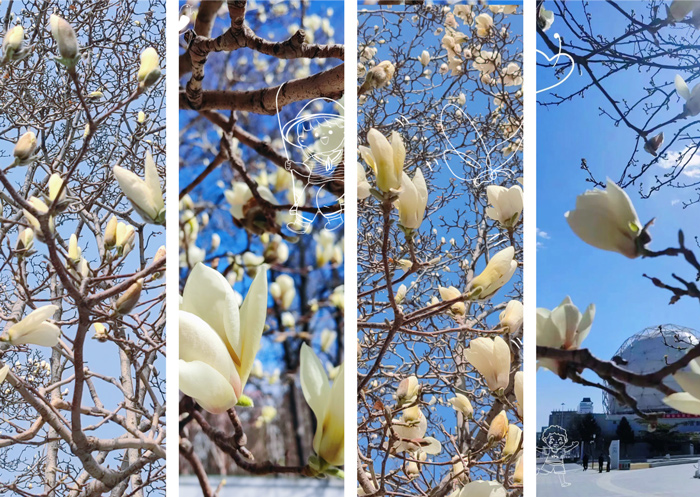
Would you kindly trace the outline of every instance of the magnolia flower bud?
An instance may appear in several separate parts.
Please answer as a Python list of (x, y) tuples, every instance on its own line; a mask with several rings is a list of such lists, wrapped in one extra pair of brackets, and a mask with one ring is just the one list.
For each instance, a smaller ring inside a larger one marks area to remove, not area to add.
[[(456, 288), (451, 286), (449, 287), (440, 287), (438, 288), (441, 298), (445, 301), (454, 299), (460, 297), (462, 293)], [(464, 316), (466, 312), (466, 306), (464, 302), (457, 302), (452, 304), (450, 308), (450, 312), (455, 316)]]
[(110, 250), (116, 246), (117, 242), (117, 232), (118, 222), (117, 217), (113, 215), (109, 220), (106, 226), (104, 236), (104, 246), (106, 250)]
[(367, 139), (371, 148), (360, 146), (359, 150), (362, 157), (374, 171), (377, 179), (377, 187), (384, 192), (389, 192), (392, 190), (398, 190), (401, 186), (403, 175), (403, 170), (406, 153), (404, 144), (401, 135), (394, 131), (391, 136), (391, 142), (378, 131), (372, 127), (367, 134)]
[(63, 210), (66, 206), (66, 188), (63, 188), (63, 181), (61, 177), (58, 173), (53, 173), (50, 177), (48, 183), (49, 194), (48, 198), (50, 203), (55, 203), (58, 211)]
[(508, 282), (515, 272), (519, 264), (514, 259), (515, 249), (511, 246), (502, 250), (492, 257), (483, 271), (469, 282), (468, 287), (468, 299), (475, 300), (473, 299), (483, 300), (491, 297), (504, 285)]
[[(33, 227), (36, 238), (41, 241), (45, 241), (45, 234), (42, 232), (39, 220), (26, 210), (23, 210), (24, 216)], [(28, 201), (40, 214), (44, 214), (48, 212), (49, 208), (42, 200), (35, 197), (30, 197)], [(55, 230), (55, 223), (53, 217), (49, 217), (48, 221), (50, 233), (53, 234)]]
[(328, 329), (324, 329), (321, 333), (320, 339), (321, 345), (321, 351), (327, 353), (329, 352), (332, 346), (335, 342), (337, 335), (335, 331)]
[(462, 413), (466, 419), (471, 419), (473, 416), (473, 407), (471, 403), (468, 398), (464, 395), (456, 392), (454, 397), (447, 400), (452, 406), (455, 410)]
[(401, 304), (405, 298), (407, 292), (407, 288), (405, 284), (401, 284), (398, 289), (394, 295), (394, 300), (396, 304)]
[(50, 28), (52, 35), (56, 42), (61, 56), (66, 61), (74, 60), (78, 57), (79, 49), (76, 33), (68, 22), (62, 18), (54, 14), (52, 14), (50, 18)]
[(400, 224), (405, 228), (412, 229), (418, 229), (422, 223), (428, 199), (428, 195), (427, 186), (424, 177), (420, 168), (418, 168), (412, 180), (405, 172), (402, 172), (402, 182), (398, 200), (394, 203), (399, 211)]
[(605, 190), (596, 189), (587, 191), (577, 197), (575, 210), (565, 213), (568, 224), (577, 236), (586, 243), (600, 249), (619, 253), (629, 258), (635, 258), (641, 256), (645, 246), (650, 240), (646, 227), (642, 227), (634, 207), (626, 193), (612, 181), (608, 180)]
[(71, 234), (69, 242), (69, 246), (68, 253), (69, 258), (74, 264), (78, 264), (82, 257), (81, 250), (79, 246), (78, 247), (78, 242), (76, 234)]
[(20, 52), (22, 52), (24, 41), (24, 30), (21, 25), (17, 25), (8, 30), (3, 40), (2, 46), (3, 54), (2, 63), (7, 63), (8, 61), (17, 59)]
[(18, 236), (15, 250), (18, 254), (25, 255), (33, 250), (34, 242), (34, 231), (30, 228), (25, 228)]
[(431, 58), (429, 52), (426, 50), (423, 50), (419, 59), (423, 67), (427, 66), (430, 62)]
[(466, 359), (484, 378), (489, 388), (493, 392), (503, 391), (508, 386), (511, 360), (511, 354), (509, 346), (500, 336), (496, 336), (494, 339), (482, 337), (471, 340), (469, 346), (464, 353)]
[(140, 88), (144, 89), (155, 83), (161, 75), (159, 64), (159, 58), (158, 54), (154, 48), (150, 47), (142, 52), (140, 56), (141, 61), (137, 77)]
[(21, 136), (14, 147), (13, 154), (20, 162), (24, 162), (32, 158), (37, 146), (37, 141), (36, 136), (33, 132), (29, 131)]
[(506, 443), (503, 452), (503, 456), (511, 456), (515, 454), (520, 448), (520, 444), (522, 437), (522, 429), (514, 424), (509, 424), (506, 439)]
[(487, 439), (491, 442), (498, 441), (502, 440), (506, 435), (508, 431), (508, 427), (509, 423), (505, 410), (502, 410), (491, 422), (487, 435)]
[(523, 480), (523, 459), (522, 455), (520, 455), (516, 463), (515, 468), (513, 475), (513, 479), (515, 483), (517, 483), (522, 484)]
[(116, 313), (123, 315), (128, 314), (137, 304), (140, 298), (143, 287), (143, 278), (140, 278), (127, 289), (117, 300), (115, 304)]
[(215, 233), (212, 235), (211, 242), (211, 251), (215, 253), (218, 249), (220, 245), (221, 239), (219, 234)]
[(662, 132), (646, 141), (644, 146), (644, 150), (651, 154), (651, 155), (656, 156), (658, 151), (662, 144), (664, 139), (664, 134)]
[(92, 338), (104, 343), (108, 337), (108, 331), (106, 327), (101, 323), (93, 323), (93, 327), (95, 332)]

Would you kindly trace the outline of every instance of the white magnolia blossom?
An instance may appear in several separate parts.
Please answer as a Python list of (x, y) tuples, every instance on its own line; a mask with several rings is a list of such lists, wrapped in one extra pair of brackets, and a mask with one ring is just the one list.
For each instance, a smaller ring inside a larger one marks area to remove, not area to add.
[(505, 410), (501, 410), (499, 414), (493, 418), (489, 426), (489, 429), (487, 435), (487, 439), (491, 442), (496, 442), (501, 440), (505, 438), (508, 432), (509, 423), (506, 412)]
[(163, 224), (165, 221), (165, 208), (161, 186), (157, 168), (150, 152), (147, 152), (144, 164), (145, 175), (143, 180), (136, 174), (120, 166), (113, 166), (113, 173), (118, 182), (120, 187), (134, 208), (146, 223), (157, 224)]
[(303, 343), (301, 351), (300, 368), (301, 385), (304, 396), (316, 419), (316, 430), (313, 441), (313, 448), (318, 457), (330, 466), (342, 466), (344, 462), (344, 382), (343, 365), (341, 365), (332, 386), (321, 362), (309, 346)]
[[(451, 286), (449, 287), (439, 287), (438, 290), (440, 294), (441, 299), (444, 301), (452, 300), (461, 296), (462, 292), (455, 287)], [(456, 316), (464, 316), (466, 313), (466, 306), (464, 302), (459, 302), (459, 301), (451, 305), (450, 310), (451, 313)]]
[(668, 8), (668, 15), (669, 19), (673, 19), (675, 21), (681, 21), (692, 12), (695, 17), (700, 11), (700, 3), (696, 0), (673, 0)]
[(399, 212), (399, 222), (404, 228), (413, 229), (418, 229), (422, 223), (427, 205), (428, 197), (427, 186), (422, 171), (418, 168), (412, 180), (404, 171), (402, 174), (402, 181), (398, 199), (395, 204)]
[(673, 408), (684, 413), (694, 415), (700, 415), (700, 359), (695, 359), (689, 363), (691, 371), (680, 371), (673, 375), (673, 377), (684, 391), (672, 394), (664, 398), (663, 402)]
[(55, 305), (45, 305), (34, 310), (24, 318), (17, 323), (11, 326), (7, 331), (6, 335), (3, 339), (13, 345), (30, 344), (48, 347), (53, 347), (57, 345), (60, 335), (60, 331), (59, 327), (48, 321), (59, 308)]
[(508, 188), (496, 185), (490, 185), (486, 187), (488, 201), (491, 206), (486, 208), (486, 213), (488, 217), (499, 222), (504, 228), (513, 228), (518, 222), (523, 210), (523, 193), (522, 189), (519, 185), (515, 185)]
[(441, 452), (442, 447), (439, 441), (432, 437), (425, 437), (427, 429), (427, 420), (418, 405), (404, 410), (399, 418), (392, 421), (392, 429), (397, 438), (392, 447), (392, 453), (411, 452), (415, 452), (419, 450), (427, 454), (435, 455)]
[(539, 12), (538, 19), (538, 26), (545, 32), (550, 29), (555, 19), (554, 12), (541, 7)]
[(469, 346), (464, 353), (466, 359), (484, 378), (489, 388), (493, 393), (508, 387), (511, 361), (511, 353), (510, 348), (503, 338), (497, 336), (493, 339), (485, 337), (481, 337), (471, 340)]
[(481, 37), (485, 37), (489, 36), (492, 32), (494, 27), (494, 22), (492, 17), (489, 14), (483, 13), (476, 16), (475, 20), (477, 32), (477, 36)]
[(391, 136), (390, 142), (382, 133), (372, 127), (367, 134), (367, 139), (370, 146), (368, 147), (362, 146), (358, 147), (361, 156), (374, 172), (377, 180), (377, 187), (384, 192), (389, 192), (392, 190), (397, 190), (401, 187), (403, 175), (403, 170), (406, 154), (405, 147), (401, 135), (394, 131)]
[(508, 492), (502, 484), (496, 481), (477, 480), (467, 483), (460, 491), (457, 497), (508, 497)]
[(396, 392), (396, 398), (399, 406), (412, 404), (416, 401), (421, 389), (420, 383), (415, 375), (413, 375), (405, 378), (400, 382)]
[(22, 51), (24, 43), (24, 28), (20, 25), (16, 25), (8, 30), (3, 40), (2, 45), (3, 56), (2, 61), (3, 64), (11, 60), (15, 59), (18, 54)]
[(488, 77), (491, 81), (491, 75), (501, 63), (501, 57), (500, 53), (482, 49), (474, 59), (472, 63), (475, 69), (479, 71), (482, 75), (482, 82), (484, 82), (484, 77)]
[[(557, 348), (567, 350), (578, 349), (590, 331), (595, 315), (595, 304), (590, 304), (582, 315), (568, 295), (556, 308), (551, 311), (545, 308), (538, 308), (536, 322), (536, 342), (538, 346)], [(538, 367), (545, 367), (558, 374), (559, 365), (558, 361), (551, 359), (538, 359)]]
[(395, 74), (395, 67), (393, 63), (389, 61), (383, 61), (378, 64), (367, 71), (364, 82), (358, 90), (358, 95), (361, 95), (373, 89), (379, 89), (389, 85)]
[(700, 114), (700, 84), (696, 84), (691, 91), (685, 81), (680, 75), (676, 75), (674, 81), (677, 92), (686, 102), (684, 106), (684, 112), (691, 117)]
[(464, 395), (456, 392), (454, 397), (447, 400), (453, 408), (457, 411), (462, 413), (466, 419), (471, 419), (473, 415), (473, 407), (471, 403), (468, 398)]
[(506, 437), (506, 441), (505, 446), (503, 450), (503, 455), (510, 456), (514, 455), (518, 452), (520, 448), (520, 444), (522, 437), (522, 429), (516, 425), (511, 423), (508, 427), (508, 431)]
[(237, 404), (254, 365), (255, 357), (259, 348), (267, 313), (267, 269), (261, 269), (253, 281), (243, 304), (239, 309), (235, 292), (221, 273), (202, 264), (197, 264), (188, 278), (183, 293), (179, 313), (179, 388), (185, 394), (190, 396), (206, 410), (213, 413), (221, 413)]
[(522, 329), (524, 317), (523, 315), (524, 311), (522, 302), (515, 300), (510, 300), (504, 310), (499, 315), (500, 324), (506, 333), (513, 334), (517, 334)]
[(597, 189), (589, 190), (577, 197), (575, 210), (564, 213), (569, 225), (576, 235), (588, 244), (600, 249), (617, 252), (629, 258), (636, 258), (642, 254), (643, 246), (648, 240), (634, 207), (627, 194), (612, 181), (608, 180), (605, 190)]
[(520, 66), (514, 62), (510, 62), (503, 71), (503, 84), (506, 86), (519, 86), (523, 84), (522, 72)]
[(494, 295), (499, 289), (507, 283), (516, 271), (518, 264), (514, 259), (515, 253), (514, 247), (510, 246), (498, 252), (490, 259), (485, 269), (477, 276), (470, 281), (467, 288), (468, 292), (468, 299), (475, 300), (475, 299), (482, 300), (487, 299)]

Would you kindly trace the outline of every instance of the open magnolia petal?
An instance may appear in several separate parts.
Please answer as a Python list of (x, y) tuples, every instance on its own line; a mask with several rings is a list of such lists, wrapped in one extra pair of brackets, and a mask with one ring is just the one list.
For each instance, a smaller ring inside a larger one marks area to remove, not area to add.
[(426, 437), (419, 443), (420, 447), (420, 450), (425, 453), (431, 455), (436, 455), (440, 453), (442, 449), (441, 443), (436, 439), (432, 437)]
[(681, 371), (673, 375), (674, 378), (679, 384), (683, 390), (691, 395), (700, 401), (700, 374), (693, 372)]
[(234, 342), (238, 342), (239, 326), (239, 310), (232, 287), (221, 273), (201, 263), (197, 263), (188, 278), (183, 292), (181, 310), (195, 314), (205, 320), (224, 342), (228, 343), (230, 337)]
[(688, 86), (684, 79), (680, 75), (676, 75), (674, 81), (675, 86), (676, 90), (681, 97), (686, 101), (690, 99), (691, 94)]
[(324, 368), (321, 362), (308, 345), (303, 344), (301, 349), (300, 370), (300, 377), (303, 394), (309, 406), (315, 414), (317, 420), (323, 419), (324, 411), (324, 407), (330, 394), (331, 388)]
[[(245, 330), (245, 334), (239, 331), (237, 341), (231, 343), (232, 347), (236, 351), (241, 362), (239, 368), (242, 384), (245, 385), (253, 367), (256, 353), (258, 352), (267, 314), (268, 293), (267, 288), (267, 272), (266, 267), (261, 267), (254, 279), (240, 309), (240, 323), (239, 330)], [(228, 336), (234, 338), (234, 334), (226, 332)]]
[(344, 369), (342, 364), (331, 387), (330, 396), (321, 428), (322, 433), (322, 437), (314, 436), (314, 449), (318, 454), (322, 454), (325, 461), (334, 466), (341, 466), (344, 462), (344, 383)]
[(9, 371), (10, 368), (9, 365), (6, 365), (1, 368), (0, 369), (0, 384), (2, 384), (5, 380)]
[(693, 396), (686, 392), (678, 392), (664, 398), (663, 402), (667, 405), (683, 413), (700, 416), (700, 399)]
[(495, 481), (490, 481), (478, 480), (467, 483), (461, 490), (458, 497), (507, 497), (508, 494), (503, 485)]
[(215, 369), (205, 362), (199, 361), (188, 362), (179, 360), (179, 389), (186, 395), (191, 397), (207, 411), (215, 414), (222, 413), (236, 405), (237, 397), (231, 384)]

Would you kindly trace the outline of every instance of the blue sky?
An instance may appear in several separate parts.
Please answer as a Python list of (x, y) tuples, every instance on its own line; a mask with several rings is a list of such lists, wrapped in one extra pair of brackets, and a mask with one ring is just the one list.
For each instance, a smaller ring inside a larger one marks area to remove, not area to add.
[[(577, 97), (558, 107), (537, 106), (537, 226), (540, 231), (537, 258), (537, 307), (555, 308), (568, 294), (582, 311), (591, 302), (596, 304), (596, 315), (592, 330), (583, 344), (600, 358), (609, 360), (625, 339), (648, 326), (670, 323), (698, 328), (698, 303), (685, 298), (669, 307), (670, 293), (654, 287), (642, 274), (658, 277), (670, 283), (672, 271), (692, 279), (688, 265), (675, 258), (638, 259), (630, 260), (619, 254), (601, 251), (585, 244), (572, 233), (564, 217), (566, 211), (574, 208), (576, 196), (592, 186), (585, 181), (587, 174), (579, 168), (583, 157), (599, 180), (608, 176), (618, 180), (623, 165), (629, 160), (635, 145), (635, 133), (624, 126), (615, 127), (610, 119), (600, 115), (599, 107), (611, 111), (611, 105), (593, 88), (582, 98)], [(683, 228), (689, 243), (697, 234), (698, 205), (683, 210), (681, 202), (691, 198), (691, 190), (664, 189), (647, 199), (640, 198), (637, 184), (627, 190), (643, 223), (655, 217), (656, 221), (650, 231), (653, 239), (649, 247), (657, 251), (677, 244), (677, 230)], [(549, 371), (541, 370), (537, 375), (537, 429), (547, 424), (549, 412), (555, 408), (575, 409), (583, 396), (591, 396), (596, 412), (602, 411), (600, 391), (563, 381)], [(634, 102), (646, 93), (643, 87), (649, 85), (649, 74), (627, 70), (607, 81), (606, 88), (616, 98)], [(623, 33), (626, 24), (621, 16), (613, 13), (610, 7), (594, 2), (590, 4), (595, 30), (606, 35)], [(569, 79), (555, 90), (558, 94), (569, 95), (591, 80), (575, 71)], [(668, 110), (662, 111), (654, 122), (658, 123), (671, 118), (682, 110), (683, 102), (673, 96)], [(547, 33), (551, 37), (558, 32), (568, 40), (573, 38), (558, 18)], [(675, 71), (665, 70), (656, 77), (655, 84), (667, 84), (670, 92)], [(538, 67), (538, 87), (548, 86), (552, 80), (550, 69)], [(641, 188), (646, 191), (654, 174), (663, 174), (664, 170), (656, 164), (644, 178)], [(624, 2), (621, 7), (641, 11), (644, 3)], [(653, 156), (641, 151), (636, 157), (646, 164)], [(579, 13), (580, 3), (571, 3), (567, 7)], [(538, 48), (550, 54), (538, 36)], [(675, 125), (664, 128), (668, 140)], [(638, 124), (644, 123), (639, 112), (634, 115)], [(672, 150), (681, 151), (684, 145), (676, 144)], [(548, 100), (548, 92), (538, 96)], [(686, 181), (692, 181), (692, 177), (680, 177)]]

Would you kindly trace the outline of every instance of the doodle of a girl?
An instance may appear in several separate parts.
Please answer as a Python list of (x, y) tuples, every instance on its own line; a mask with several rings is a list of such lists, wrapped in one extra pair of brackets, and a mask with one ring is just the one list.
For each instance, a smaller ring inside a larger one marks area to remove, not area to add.
[(557, 475), (562, 487), (566, 487), (572, 485), (565, 480), (566, 472), (564, 464), (564, 460), (568, 453), (578, 446), (578, 442), (573, 442), (568, 445), (568, 438), (566, 430), (559, 426), (554, 425), (546, 428), (542, 434), (541, 438), (547, 448), (537, 450), (546, 457), (542, 467), (538, 468), (537, 474), (549, 474), (553, 473)]

